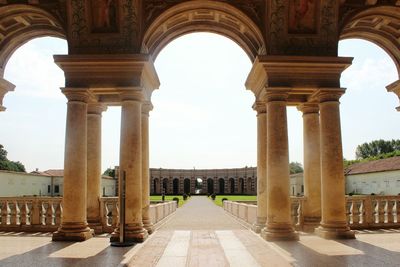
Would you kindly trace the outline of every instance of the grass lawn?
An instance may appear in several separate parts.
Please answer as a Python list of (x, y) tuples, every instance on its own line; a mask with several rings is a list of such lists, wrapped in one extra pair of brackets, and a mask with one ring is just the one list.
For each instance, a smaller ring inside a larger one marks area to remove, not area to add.
[(238, 195), (217, 195), (215, 201), (213, 202), (217, 205), (222, 207), (222, 200), (223, 198), (227, 198), (230, 201), (257, 201), (257, 196)]
[[(179, 207), (181, 207), (186, 201), (183, 200), (183, 196), (179, 195), (175, 196), (166, 195), (165, 197), (165, 201), (172, 201), (173, 199), (173, 198), (177, 197), (179, 200)], [(158, 196), (150, 196), (150, 201), (162, 201), (162, 196), (160, 195)]]

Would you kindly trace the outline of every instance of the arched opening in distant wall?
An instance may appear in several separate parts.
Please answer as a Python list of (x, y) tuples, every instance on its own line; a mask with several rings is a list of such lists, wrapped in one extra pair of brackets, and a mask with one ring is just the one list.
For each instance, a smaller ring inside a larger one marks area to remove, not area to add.
[(167, 192), (168, 194), (168, 179), (166, 178), (164, 179), (163, 180), (163, 188), (162, 193), (166, 194)]
[(220, 178), (219, 181), (219, 194), (224, 194), (225, 192), (225, 180), (222, 178)]
[(207, 193), (209, 194), (213, 194), (214, 192), (214, 180), (212, 179), (207, 179)]
[(189, 194), (191, 190), (190, 189), (190, 179), (184, 179), (184, 192), (185, 194)]
[(154, 194), (158, 194), (160, 193), (159, 190), (159, 180), (157, 177), (155, 180), (154, 178), (153, 186), (153, 190)]
[(234, 194), (235, 192), (235, 183), (234, 178), (230, 178), (229, 181), (230, 194)]
[(175, 178), (174, 180), (173, 178), (173, 194), (175, 195), (179, 194), (179, 179)]

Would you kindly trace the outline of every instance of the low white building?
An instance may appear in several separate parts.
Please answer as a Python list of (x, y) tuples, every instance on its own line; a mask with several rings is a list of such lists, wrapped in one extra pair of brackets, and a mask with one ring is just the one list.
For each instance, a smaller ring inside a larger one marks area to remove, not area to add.
[(393, 157), (385, 159), (367, 162), (354, 164), (348, 167), (345, 172), (346, 180), (346, 194), (352, 193), (357, 194), (373, 194), (371, 193), (382, 195), (396, 195), (400, 194), (400, 157)]
[[(63, 170), (49, 170), (42, 172), (36, 171), (29, 173), (16, 172), (0, 170), (0, 197), (9, 197), (32, 196), (62, 196), (63, 188)], [(104, 196), (116, 196), (116, 179), (108, 176), (102, 176), (101, 185), (101, 194)]]

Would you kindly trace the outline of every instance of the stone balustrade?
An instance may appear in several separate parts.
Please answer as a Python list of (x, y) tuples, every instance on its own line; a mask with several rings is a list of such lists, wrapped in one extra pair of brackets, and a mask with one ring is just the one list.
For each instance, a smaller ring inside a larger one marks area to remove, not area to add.
[[(389, 228), (400, 228), (400, 196), (376, 196), (346, 196), (346, 207), (347, 221), (351, 229)], [(228, 212), (250, 226), (256, 222), (257, 216), (257, 207), (256, 202), (246, 201), (235, 202), (231, 201), (224, 201), (223, 208)], [(302, 210), (303, 204), (306, 198), (302, 197), (291, 197), (291, 218), (293, 226), (298, 230), (302, 230), (303, 222), (303, 217)]]
[[(47, 232), (52, 232), (57, 230), (61, 223), (62, 207), (62, 197), (0, 197), (0, 231)], [(116, 227), (118, 220), (118, 197), (102, 197), (100, 200), (100, 209), (102, 228), (104, 233), (111, 233)], [(174, 212), (177, 207), (175, 200), (170, 202), (159, 203), (150, 205), (150, 217), (153, 224), (155, 224)]]

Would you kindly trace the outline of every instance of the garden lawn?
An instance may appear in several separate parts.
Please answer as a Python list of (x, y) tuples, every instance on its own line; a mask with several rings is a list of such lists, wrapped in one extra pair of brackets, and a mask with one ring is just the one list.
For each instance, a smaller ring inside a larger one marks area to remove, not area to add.
[(217, 205), (222, 207), (222, 200), (223, 198), (227, 198), (230, 201), (257, 201), (257, 196), (239, 195), (217, 195), (215, 201), (213, 202)]
[[(173, 196), (169, 195), (166, 195), (165, 197), (165, 201), (172, 201), (174, 197), (179, 199), (179, 207), (181, 207), (186, 201), (183, 200), (183, 196), (179, 195), (174, 195), (176, 196), (172, 195)], [(160, 201), (160, 202), (162, 201), (162, 197), (161, 195), (157, 196), (159, 195), (155, 196), (150, 196), (150, 201)]]

